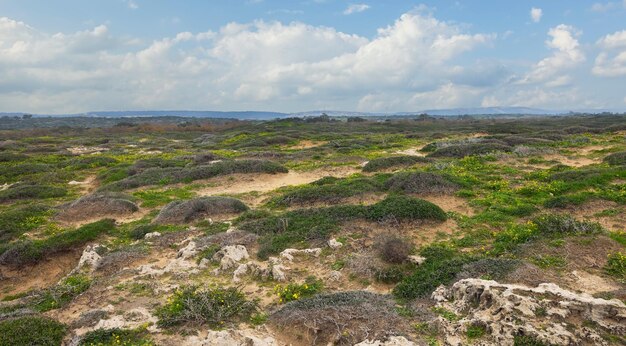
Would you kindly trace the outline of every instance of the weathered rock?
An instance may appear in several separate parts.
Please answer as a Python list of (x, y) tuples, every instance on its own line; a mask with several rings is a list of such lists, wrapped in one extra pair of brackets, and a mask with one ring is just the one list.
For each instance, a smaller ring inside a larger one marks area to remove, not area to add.
[(278, 344), (274, 338), (266, 335), (261, 335), (257, 332), (246, 330), (241, 331), (237, 330), (225, 330), (221, 331), (209, 331), (207, 337), (192, 336), (187, 338), (183, 344), (186, 346), (277, 346)]
[(160, 237), (163, 235), (159, 232), (152, 232), (150, 233), (145, 234), (144, 239), (150, 239)]
[(245, 275), (249, 275), (262, 278), (263, 279), (267, 278), (271, 275), (271, 271), (267, 268), (263, 268), (260, 264), (249, 262), (250, 263), (240, 264), (234, 272), (233, 275), (233, 282), (237, 283), (241, 282), (241, 278)]
[(274, 280), (281, 282), (286, 282), (287, 280), (287, 276), (285, 272), (288, 268), (284, 266), (279, 264), (274, 264), (276, 265), (271, 265), (271, 273)]
[[(488, 329), (489, 344), (498, 345), (513, 345), (514, 335), (524, 335), (532, 337), (546, 344), (561, 345), (573, 345), (586, 344), (603, 345), (607, 344), (599, 335), (606, 332), (616, 335), (626, 335), (626, 305), (618, 300), (606, 300), (593, 297), (587, 294), (580, 294), (565, 290), (552, 283), (541, 284), (537, 287), (508, 284), (503, 284), (493, 281), (477, 279), (465, 279), (457, 282), (449, 288), (440, 287), (432, 294), (432, 298), (437, 301), (439, 306), (463, 316), (459, 321), (450, 321), (440, 317), (438, 321), (447, 345), (461, 345), (466, 343), (465, 332), (469, 325), (482, 325)], [(584, 320), (596, 326), (592, 328), (580, 326)]]
[(220, 270), (226, 270), (237, 267), (239, 262), (246, 259), (250, 257), (245, 246), (239, 245), (235, 245), (231, 246), (226, 246), (221, 249), (213, 256), (213, 261), (220, 261)]
[(148, 331), (153, 332), (158, 332), (159, 330), (156, 326), (158, 319), (145, 308), (141, 307), (127, 311), (122, 315), (117, 315), (107, 319), (103, 319), (98, 322), (92, 330), (103, 329), (111, 329), (115, 328), (128, 329), (132, 329), (149, 324)]
[(335, 239), (333, 238), (334, 239), (330, 239), (328, 242), (329, 247), (333, 249), (337, 249), (343, 247), (343, 244)]
[(87, 245), (82, 254), (78, 264), (71, 272), (70, 275), (78, 273), (86, 269), (90, 273), (96, 270), (100, 263), (102, 259), (101, 255), (96, 251), (100, 248), (107, 249), (102, 246), (97, 244), (92, 245)]
[(320, 248), (315, 248), (311, 249), (301, 249), (303, 250), (295, 249), (287, 249), (281, 252), (279, 257), (288, 261), (293, 261), (295, 256), (304, 255), (311, 255), (315, 257), (319, 257), (321, 253), (322, 249)]
[(411, 255), (413, 256), (408, 256), (407, 259), (409, 262), (417, 265), (421, 265), (427, 259), (424, 257), (416, 255)]
[(399, 336), (393, 336), (384, 341), (375, 340), (377, 341), (371, 341), (367, 340), (357, 344), (354, 346), (415, 346), (416, 344), (410, 341), (403, 337)]

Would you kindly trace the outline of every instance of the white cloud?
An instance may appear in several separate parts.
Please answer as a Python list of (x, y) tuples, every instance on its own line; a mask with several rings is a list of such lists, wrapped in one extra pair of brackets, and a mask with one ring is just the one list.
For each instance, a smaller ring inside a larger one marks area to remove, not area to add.
[(370, 7), (370, 6), (366, 4), (350, 4), (343, 12), (344, 15), (349, 15), (351, 14), (363, 12), (371, 8)]
[(530, 14), (531, 20), (536, 23), (538, 23), (541, 19), (543, 15), (543, 11), (541, 8), (537, 8), (533, 7), (532, 9), (531, 7)]
[(626, 29), (612, 34), (609, 34), (598, 40), (597, 45), (603, 49), (596, 58), (594, 66), (592, 70), (593, 74), (604, 77), (616, 77), (626, 75)]
[(609, 2), (605, 3), (595, 3), (591, 6), (591, 10), (594, 12), (598, 12), (602, 13), (617, 8), (619, 5), (613, 2)]
[(129, 0), (125, 3), (127, 3), (128, 8), (135, 10), (139, 8), (139, 5), (133, 0)]
[(547, 83), (552, 86), (563, 85), (565, 81), (571, 80), (563, 75), (563, 73), (575, 67), (586, 60), (585, 56), (576, 37), (581, 34), (574, 27), (562, 24), (548, 30), (548, 35), (552, 38), (546, 42), (546, 45), (553, 50), (552, 55), (538, 62), (532, 69), (519, 83), (523, 84), (536, 83)]

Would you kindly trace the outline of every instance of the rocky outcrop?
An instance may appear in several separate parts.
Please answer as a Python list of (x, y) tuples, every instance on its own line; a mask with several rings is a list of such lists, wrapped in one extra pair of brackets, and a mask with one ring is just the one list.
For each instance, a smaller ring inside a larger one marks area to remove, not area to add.
[(514, 336), (527, 336), (547, 344), (558, 345), (609, 345), (600, 334), (626, 335), (626, 305), (621, 301), (595, 298), (587, 294), (580, 294), (565, 290), (552, 283), (541, 284), (537, 287), (508, 284), (501, 284), (495, 281), (476, 279), (466, 279), (457, 282), (449, 288), (441, 286), (433, 293), (432, 298), (436, 300), (438, 306), (456, 314), (459, 318), (447, 318), (439, 317), (438, 321), (447, 345), (462, 345), (467, 343), (465, 337), (468, 326), (481, 326), (487, 330), (485, 340), (490, 340), (484, 345), (513, 345)]
[(286, 260), (290, 262), (293, 261), (295, 256), (303, 256), (301, 255), (308, 256), (319, 257), (321, 253), (322, 249), (320, 248), (313, 248), (311, 249), (301, 249), (303, 250), (295, 249), (287, 249), (281, 252), (280, 254), (280, 258)]
[(183, 344), (186, 346), (261, 346), (279, 346), (275, 339), (269, 336), (263, 335), (255, 331), (243, 330), (244, 331), (236, 330), (224, 330), (222, 331), (209, 331), (207, 337), (192, 336), (187, 338)]
[(106, 248), (97, 244), (92, 245), (87, 245), (82, 254), (76, 267), (71, 271), (70, 275), (76, 274), (86, 270), (89, 273), (93, 273), (97, 269), (99, 265), (102, 260), (102, 256), (98, 252), (99, 249), (106, 250)]
[(231, 269), (237, 267), (239, 262), (243, 260), (249, 259), (249, 255), (245, 246), (239, 245), (234, 245), (230, 246), (226, 246), (222, 248), (214, 255), (212, 259), (220, 262), (220, 270), (226, 270)]
[(380, 340), (372, 341), (364, 341), (355, 345), (356, 346), (415, 346), (415, 343), (410, 341), (403, 337), (399, 336), (393, 336), (384, 341), (378, 341)]

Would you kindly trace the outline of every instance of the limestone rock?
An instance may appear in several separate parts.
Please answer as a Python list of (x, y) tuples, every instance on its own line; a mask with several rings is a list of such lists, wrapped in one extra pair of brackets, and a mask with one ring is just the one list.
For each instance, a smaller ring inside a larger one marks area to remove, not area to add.
[(410, 341), (403, 337), (399, 336), (393, 336), (384, 341), (371, 341), (367, 340), (357, 344), (354, 346), (416, 346), (416, 344)]
[(301, 250), (297, 249), (287, 249), (281, 252), (280, 254), (280, 258), (284, 259), (290, 262), (293, 261), (295, 256), (302, 255), (311, 255), (315, 257), (319, 257), (321, 253), (322, 249), (320, 248), (315, 248), (313, 249), (305, 249)]
[(144, 239), (150, 239), (160, 237), (163, 235), (159, 232), (152, 232), (150, 233), (145, 234)]
[[(495, 281), (476, 279), (465, 279), (457, 282), (449, 288), (440, 287), (431, 295), (437, 305), (464, 317), (457, 321), (450, 321), (440, 317), (438, 323), (448, 345), (459, 345), (466, 344), (465, 333), (468, 325), (482, 325), (488, 329), (489, 344), (506, 346), (513, 345), (514, 335), (527, 335), (547, 344), (560, 345), (574, 345), (583, 344), (606, 345), (600, 334), (608, 332), (615, 335), (626, 336), (626, 305), (617, 299), (606, 300), (565, 290), (552, 283), (545, 283), (535, 287), (510, 284), (501, 284)], [(591, 321), (595, 327), (591, 328), (581, 326), (582, 321)]]
[(261, 335), (257, 332), (246, 330), (241, 331), (237, 330), (224, 330), (220, 331), (209, 331), (207, 337), (192, 336), (187, 338), (183, 344), (186, 346), (278, 346), (278, 344), (274, 338), (266, 335)]
[(330, 239), (328, 242), (329, 247), (333, 249), (337, 249), (343, 247), (343, 244), (335, 239), (333, 238), (334, 239)]
[(411, 255), (413, 256), (408, 256), (408, 258), (407, 258), (409, 262), (418, 265), (420, 265), (425, 262), (426, 258), (421, 256), (415, 255)]
[(234, 245), (230, 246), (226, 246), (221, 249), (213, 256), (213, 261), (220, 261), (220, 270), (226, 270), (237, 267), (239, 262), (246, 259), (250, 257), (245, 246), (239, 245)]
[(91, 273), (97, 268), (102, 259), (102, 257), (98, 254), (97, 250), (101, 248), (107, 249), (102, 246), (97, 244), (92, 245), (87, 245), (82, 254), (78, 264), (72, 271), (70, 275), (76, 274), (85, 268)]

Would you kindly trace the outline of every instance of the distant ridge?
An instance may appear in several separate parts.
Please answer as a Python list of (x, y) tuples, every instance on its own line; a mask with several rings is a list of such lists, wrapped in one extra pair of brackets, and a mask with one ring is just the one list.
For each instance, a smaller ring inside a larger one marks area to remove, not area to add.
[[(366, 112), (322, 110), (288, 113), (264, 111), (203, 111), (169, 110), (123, 111), (96, 111), (72, 114), (33, 114), (34, 117), (100, 117), (113, 118), (136, 117), (159, 117), (164, 116), (183, 117), (206, 118), (238, 119), (245, 120), (269, 120), (278, 118), (297, 117), (311, 117), (326, 114), (332, 117), (402, 117), (424, 114), (435, 116), (460, 116), (464, 115), (483, 116), (496, 116), (551, 115), (565, 115), (575, 113), (584, 113), (597, 114), (606, 112), (621, 113), (625, 110), (591, 109), (566, 111), (562, 110), (552, 110), (524, 107), (477, 107), (471, 108), (430, 109), (407, 112)], [(14, 112), (0, 112), (0, 116), (19, 117), (26, 113)]]

